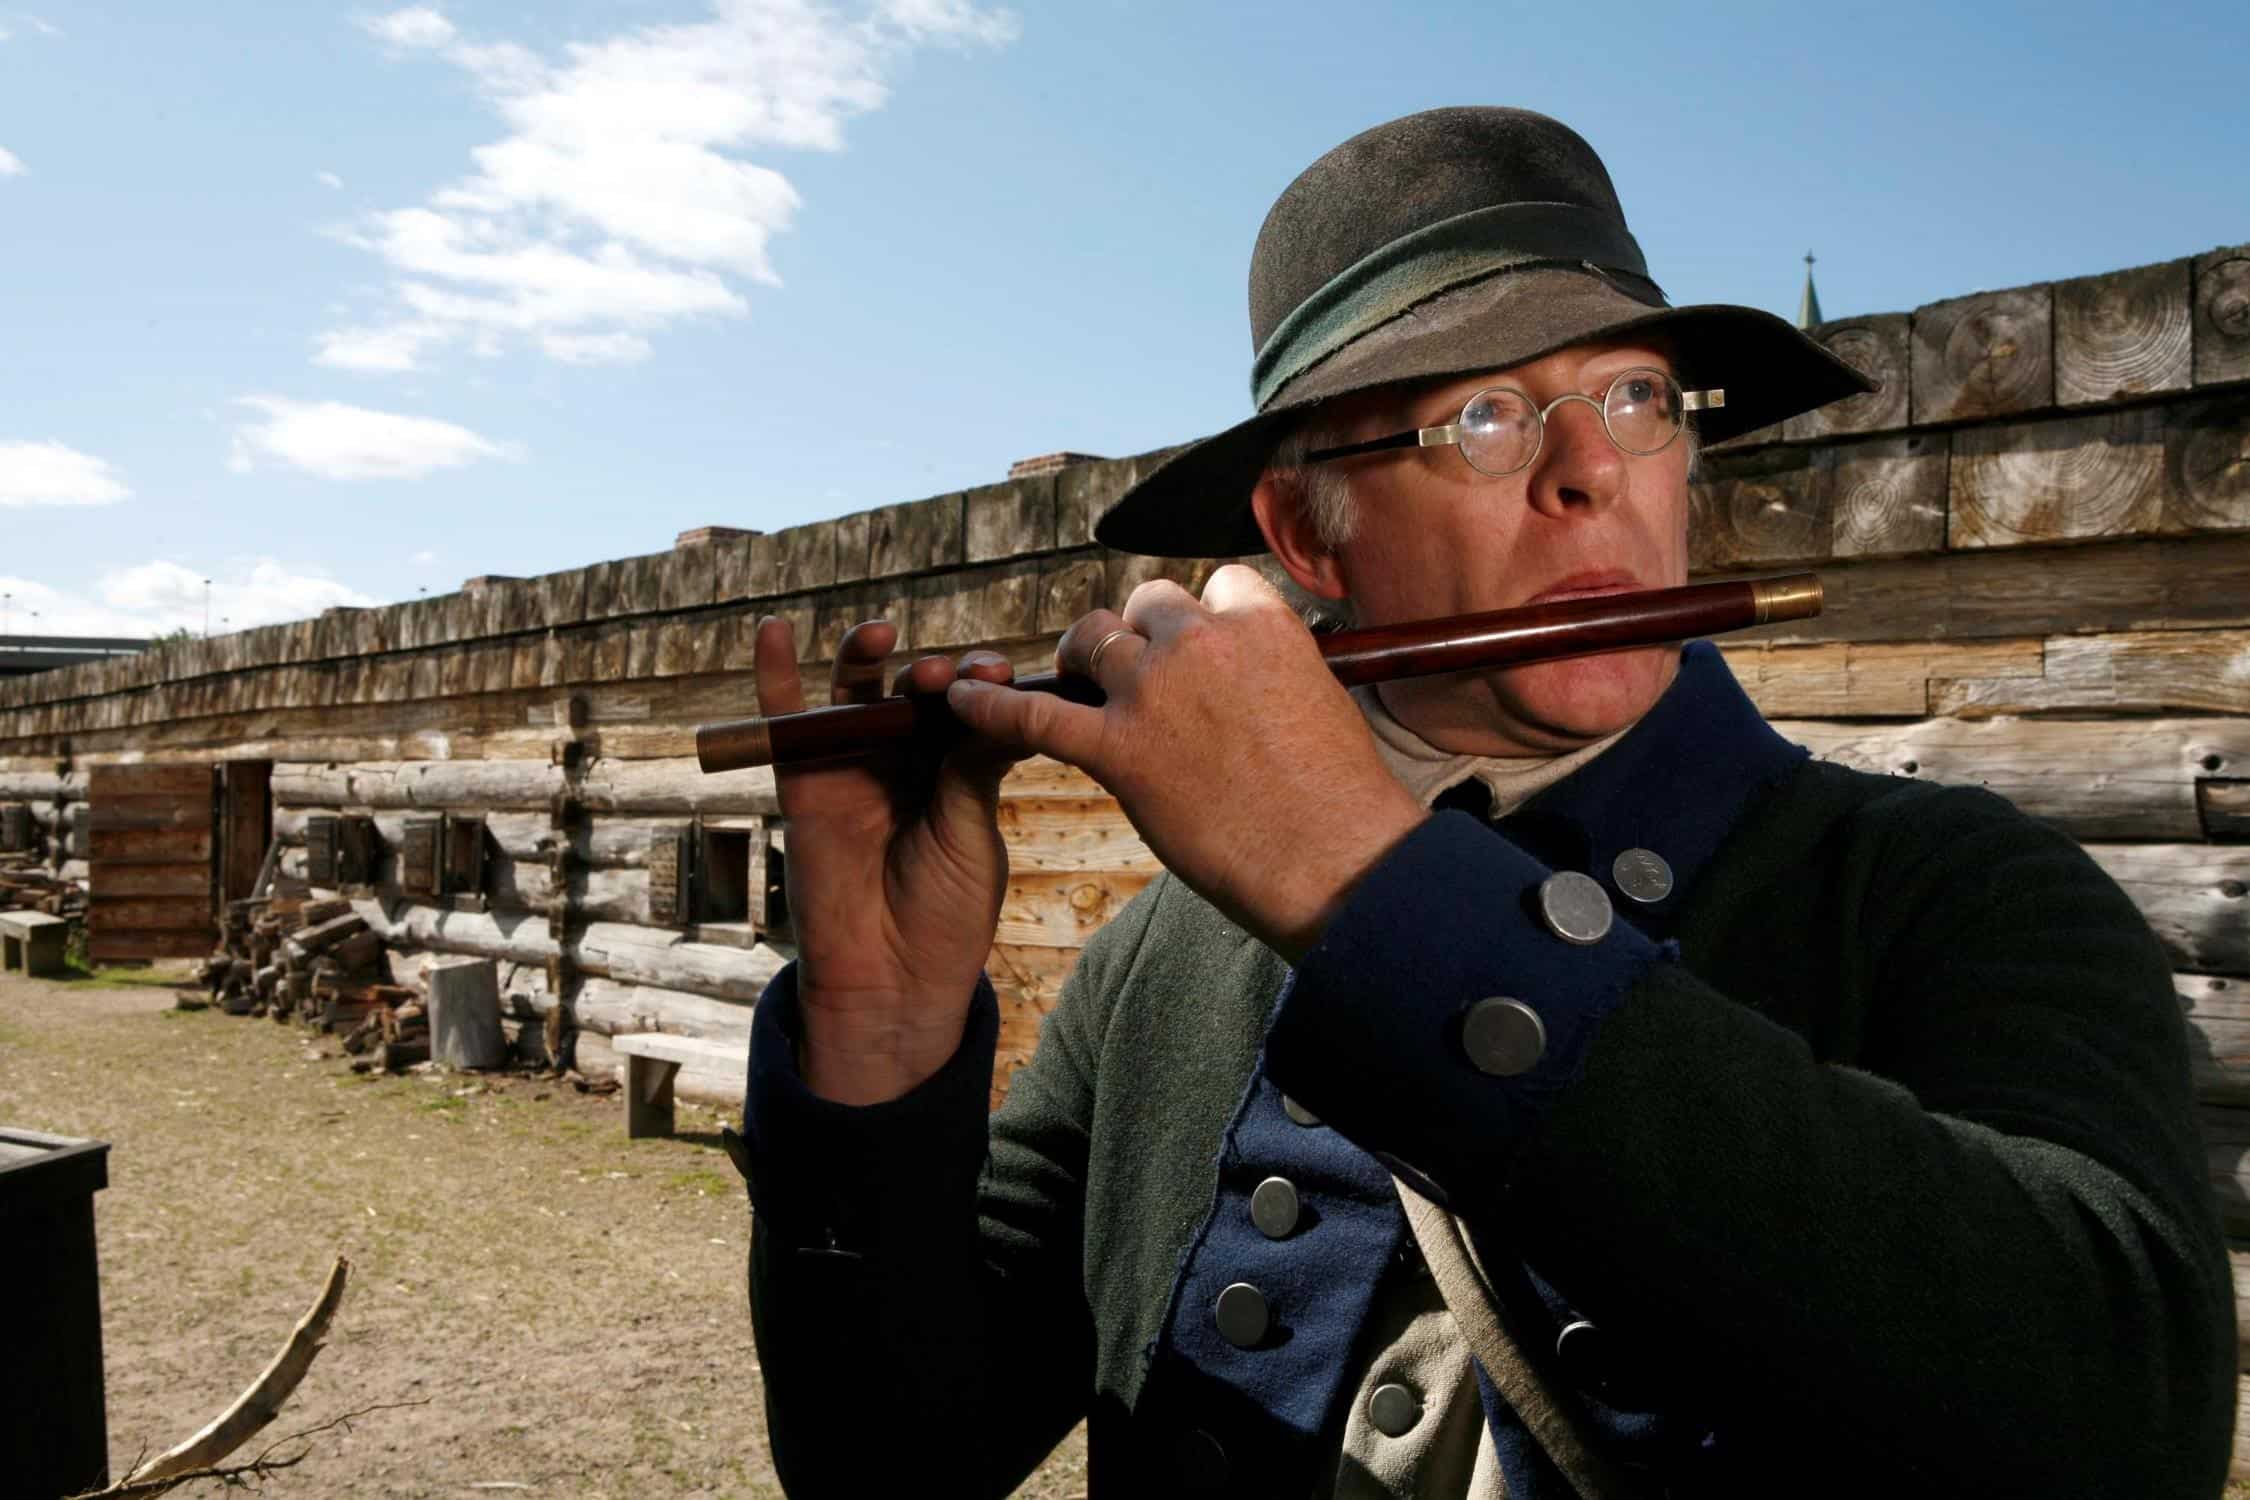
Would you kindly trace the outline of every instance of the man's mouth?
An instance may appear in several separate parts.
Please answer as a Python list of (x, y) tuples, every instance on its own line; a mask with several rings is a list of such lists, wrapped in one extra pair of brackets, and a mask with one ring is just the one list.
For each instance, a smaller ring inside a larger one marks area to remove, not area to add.
[(1583, 571), (1566, 576), (1526, 600), (1526, 604), (1548, 603), (1568, 599), (1640, 591), (1644, 586), (1632, 573), (1613, 569)]

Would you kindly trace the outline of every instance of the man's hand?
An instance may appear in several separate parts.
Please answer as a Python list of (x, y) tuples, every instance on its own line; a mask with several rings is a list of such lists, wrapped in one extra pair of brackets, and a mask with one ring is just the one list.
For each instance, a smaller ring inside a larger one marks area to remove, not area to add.
[(1108, 702), (1096, 709), (967, 677), (947, 689), (955, 712), (983, 738), (1078, 765), (1108, 789), (1161, 862), (1236, 922), (1293, 962), (1311, 947), (1355, 881), (1427, 814), (1383, 766), (1363, 717), (1326, 667), (1310, 634), (1269, 584), (1251, 569), (1232, 564), (1214, 572), (1200, 602), (1170, 581), (1136, 588), (1122, 615), (1099, 610), (1075, 622), (1057, 647), (1060, 670), (1095, 674)]
[[(995, 820), (999, 782), (1024, 751), (969, 738), (935, 759), (927, 746), (887, 752), (858, 761), (776, 772), (779, 801), (789, 827), (788, 898), (799, 945), (798, 991), (805, 1025), (801, 1073), (814, 1094), (860, 1105), (896, 1098), (938, 1071), (959, 1045), (974, 988), (992, 944), (1007, 878), (1007, 858)], [(878, 620), (853, 626), (839, 646), (832, 674), (832, 702), (866, 702), (881, 697), (883, 664), (897, 638), (896, 627)], [(791, 629), (771, 616), (760, 622), (754, 645), (759, 711), (770, 716), (804, 708)], [(936, 694), (957, 679), (1005, 684), (1013, 675), (1006, 660), (990, 652), (971, 652), (956, 665), (940, 657), (924, 657), (899, 674), (897, 692)]]

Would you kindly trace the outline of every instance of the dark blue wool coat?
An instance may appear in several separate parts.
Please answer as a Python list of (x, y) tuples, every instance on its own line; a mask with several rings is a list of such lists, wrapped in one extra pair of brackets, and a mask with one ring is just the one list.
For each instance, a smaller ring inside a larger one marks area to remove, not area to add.
[[(1296, 973), (1165, 876), (1090, 944), (1001, 1112), (985, 1117), (998, 1007), (985, 987), (951, 1064), (902, 1100), (857, 1110), (813, 1098), (796, 1075), (794, 973), (785, 971), (758, 1007), (745, 1131), (756, 1226), (750, 1284), (775, 1457), (791, 1494), (1007, 1493), (1074, 1422), (1090, 1416), (1093, 1494), (1308, 1494), (1367, 1357), (1359, 1333), (1384, 1277), (1416, 1274), (1390, 1174), (1400, 1173), (1468, 1224), (1506, 1326), (1636, 1494), (2216, 1495), (2233, 1418), (2233, 1293), (2191, 1123), (2184, 1033), (2163, 955), (2131, 904), (2076, 846), (1993, 797), (1818, 765), (1764, 726), (1712, 647), (1694, 645), (1659, 705), (1612, 748), (1493, 827), (1456, 810), (1434, 815), (1369, 873)], [(1663, 854), (1677, 882), (1654, 906), (1616, 897), (1619, 921), (1593, 946), (1564, 943), (1539, 916), (1536, 889), (1556, 869), (1611, 879), (1613, 857), (1635, 847)], [(1463, 1012), (1493, 994), (1532, 1005), (1547, 1033), (1537, 1065), (1509, 1078), (1475, 1068), (1461, 1038)], [(1479, 1387), (1512, 1496), (1574, 1494), (1488, 1379)], [(1238, 1281), (1265, 1293), (1272, 1326), (1248, 1349), (1219, 1336), (1211, 1307)], [(1302, 1223), (1279, 1241), (1250, 1225), (1249, 1193), (1273, 1174), (1298, 1184)]]

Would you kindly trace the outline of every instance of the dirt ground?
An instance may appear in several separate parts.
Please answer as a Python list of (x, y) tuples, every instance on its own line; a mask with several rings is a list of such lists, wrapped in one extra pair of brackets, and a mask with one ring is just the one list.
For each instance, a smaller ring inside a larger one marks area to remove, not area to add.
[[(275, 1500), (528, 1493), (592, 1497), (776, 1497), (745, 1292), (747, 1195), (718, 1142), (719, 1112), (682, 1104), (677, 1139), (626, 1141), (623, 1103), (525, 1075), (354, 1076), (334, 1039), (265, 1020), (177, 1010), (170, 985), (39, 981), (0, 977), (0, 1124), (109, 1141), (109, 1185), (96, 1199), (109, 1436), (114, 1473), (202, 1427), (259, 1373), (310, 1303), (338, 1252), (352, 1260), (351, 1278), (325, 1350), (266, 1436), (293, 1432), (376, 1403), (416, 1402), (317, 1436), (304, 1463), (265, 1483)], [(1082, 1430), (1017, 1493), (1043, 1500), (1084, 1494)], [(219, 1493), (210, 1481), (177, 1493)]]

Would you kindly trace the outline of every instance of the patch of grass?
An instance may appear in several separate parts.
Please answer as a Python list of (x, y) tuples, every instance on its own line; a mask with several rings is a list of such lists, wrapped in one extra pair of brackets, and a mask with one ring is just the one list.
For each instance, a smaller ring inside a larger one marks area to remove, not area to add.
[(467, 1103), (465, 1099), (448, 1095), (442, 1095), (421, 1101), (418, 1107), (424, 1111), (445, 1114), (458, 1114), (466, 1111)]
[(66, 974), (57, 977), (74, 988), (101, 989), (156, 988), (175, 989), (185, 987), (188, 982), (186, 973), (174, 965), (152, 967), (107, 965), (89, 966), (80, 961), (66, 964)]
[(712, 1170), (698, 1168), (672, 1173), (664, 1179), (664, 1185), (671, 1190), (705, 1196), (722, 1195), (730, 1190), (730, 1185), (725, 1177)]

